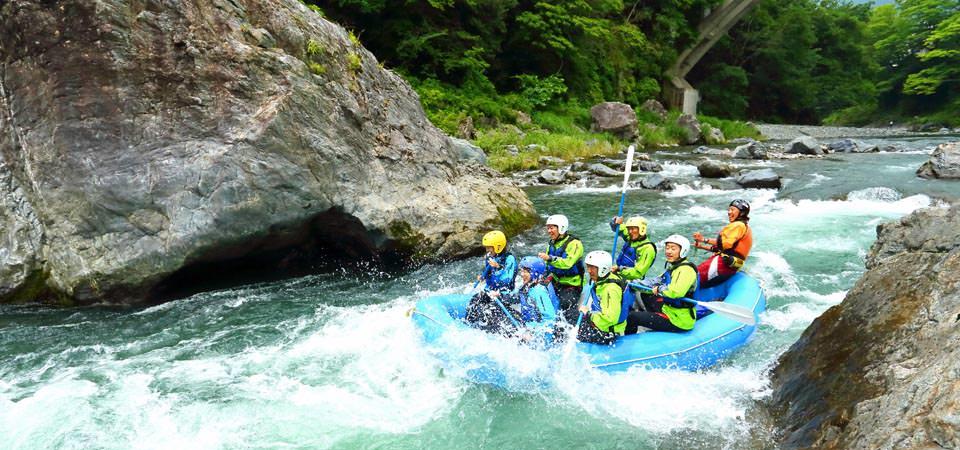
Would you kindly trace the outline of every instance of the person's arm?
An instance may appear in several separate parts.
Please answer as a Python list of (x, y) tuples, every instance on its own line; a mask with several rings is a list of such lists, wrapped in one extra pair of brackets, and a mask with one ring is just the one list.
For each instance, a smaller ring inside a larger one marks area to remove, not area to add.
[(714, 251), (714, 247), (716, 243), (716, 239), (705, 238), (700, 232), (696, 232), (693, 234), (694, 242), (694, 246), (697, 248), (706, 250), (710, 251)]
[(504, 265), (494, 272), (494, 277), (501, 286), (509, 285), (513, 281), (516, 276), (517, 268), (517, 263), (516, 259), (513, 255), (509, 255), (505, 260)]
[(534, 288), (529, 291), (528, 300), (539, 310), (540, 316), (540, 320), (536, 322), (531, 322), (528, 325), (533, 335), (543, 338), (547, 334), (552, 333), (556, 320), (557, 312), (549, 295), (546, 288)]
[(550, 257), (550, 260), (548, 264), (558, 269), (564, 270), (572, 268), (580, 259), (583, 255), (584, 250), (581, 241), (577, 239), (578, 240), (573, 240), (566, 246), (567, 257), (563, 258), (555, 256)]
[(669, 285), (666, 288), (659, 291), (659, 295), (663, 297), (670, 304), (674, 306), (683, 307), (690, 306), (689, 303), (681, 301), (670, 301), (670, 300), (684, 297), (696, 281), (697, 273), (692, 267), (686, 266), (681, 266), (674, 274)]

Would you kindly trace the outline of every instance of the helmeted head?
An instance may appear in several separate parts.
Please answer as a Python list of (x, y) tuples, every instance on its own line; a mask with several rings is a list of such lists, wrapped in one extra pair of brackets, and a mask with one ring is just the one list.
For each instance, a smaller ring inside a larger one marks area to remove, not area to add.
[(507, 244), (507, 239), (503, 232), (496, 230), (487, 233), (482, 239), (482, 243), (484, 247), (492, 248), (494, 254), (500, 254), (505, 248)]
[[(624, 223), (624, 225), (633, 240), (641, 236), (645, 236), (647, 233), (647, 221), (643, 217), (637, 216), (628, 218)], [(636, 230), (636, 234), (634, 234), (634, 230), (632, 228)]]
[[(527, 271), (530, 275), (530, 279), (536, 281), (543, 277), (546, 270), (546, 266), (543, 260), (536, 256), (526, 256), (521, 259), (519, 266), (522, 271)], [(525, 280), (526, 282), (530, 280)]]
[(738, 219), (749, 220), (750, 204), (746, 200), (740, 199), (734, 199), (730, 204), (728, 208), (728, 217), (731, 222)]
[[(690, 247), (690, 241), (685, 237), (677, 234), (673, 234), (666, 238), (664, 242), (665, 253), (668, 261), (672, 262), (681, 259), (686, 258)], [(671, 244), (678, 247), (675, 249), (670, 248)]]
[(612, 264), (612, 257), (610, 253), (605, 251), (592, 251), (586, 255), (584, 262), (589, 273), (592, 266), (596, 271), (596, 277), (601, 278), (605, 277), (610, 273)]
[(546, 223), (548, 233), (552, 240), (567, 233), (569, 222), (566, 216), (561, 214), (548, 216)]

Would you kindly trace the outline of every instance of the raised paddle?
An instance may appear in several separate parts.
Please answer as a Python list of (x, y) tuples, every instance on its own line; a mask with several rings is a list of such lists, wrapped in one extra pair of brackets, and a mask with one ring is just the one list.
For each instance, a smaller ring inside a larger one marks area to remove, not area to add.
[[(701, 306), (738, 322), (751, 326), (756, 324), (756, 318), (753, 311), (741, 306), (729, 304), (722, 302), (709, 302), (699, 301), (685, 297), (675, 299)], [(631, 282), (627, 286), (635, 287), (648, 292), (652, 292), (652, 288), (636, 282)]]
[[(622, 217), (625, 201), (626, 192), (631, 171), (633, 158), (635, 149), (634, 145), (630, 145), (628, 149), (624, 172), (624, 179), (622, 187), (622, 190), (617, 217)], [(615, 258), (618, 238), (620, 233), (618, 226), (613, 233), (615, 234), (611, 256)]]
[[(630, 145), (627, 150), (627, 155), (624, 170), (624, 178), (622, 186), (621, 198), (619, 203), (618, 216), (622, 216), (629, 179), (631, 173), (633, 160), (635, 149), (635, 145)], [(587, 278), (586, 276), (581, 290), (581, 306), (588, 306), (588, 302), (591, 296), (586, 295), (591, 283), (586, 282)], [(579, 332), (584, 313), (580, 312), (574, 328), (574, 333), (569, 342), (574, 342)], [(619, 234), (619, 228), (616, 229), (611, 257), (616, 254), (616, 247)], [(564, 350), (564, 357), (572, 350), (572, 344), (569, 344)]]

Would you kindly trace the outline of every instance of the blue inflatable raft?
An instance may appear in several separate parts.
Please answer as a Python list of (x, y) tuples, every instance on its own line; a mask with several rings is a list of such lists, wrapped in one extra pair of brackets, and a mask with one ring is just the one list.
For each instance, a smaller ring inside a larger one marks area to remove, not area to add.
[[(650, 368), (673, 368), (692, 371), (710, 367), (748, 342), (757, 325), (747, 325), (713, 312), (698, 320), (693, 330), (682, 333), (659, 332), (651, 331), (621, 337), (611, 346), (581, 343), (576, 343), (576, 350), (587, 355), (593, 367), (610, 372), (624, 371), (638, 365)], [(451, 294), (426, 298), (418, 302), (412, 312), (412, 319), (428, 346), (442, 346), (444, 335), (454, 329), (470, 329), (462, 320), (470, 295)], [(753, 312), (755, 317), (766, 309), (766, 298), (758, 281), (743, 273), (738, 273), (721, 285), (698, 290), (693, 299), (704, 302), (722, 299), (725, 303), (743, 307)], [(473, 381), (504, 386), (510, 382), (499, 372), (494, 358), (485, 359), (474, 356), (468, 361), (445, 361), (469, 366), (465, 373)], [(449, 351), (440, 354), (451, 355)], [(557, 355), (560, 351), (552, 349)]]

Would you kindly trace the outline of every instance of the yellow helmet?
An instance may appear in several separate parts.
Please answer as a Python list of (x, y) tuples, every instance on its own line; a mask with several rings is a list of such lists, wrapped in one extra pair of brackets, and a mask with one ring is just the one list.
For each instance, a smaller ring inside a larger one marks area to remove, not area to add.
[(507, 239), (503, 232), (499, 231), (492, 231), (483, 236), (482, 241), (482, 245), (486, 247), (493, 247), (494, 253), (498, 254), (501, 253), (507, 244)]
[(627, 219), (624, 223), (625, 227), (638, 227), (640, 235), (647, 235), (647, 221), (643, 217), (635, 216)]

